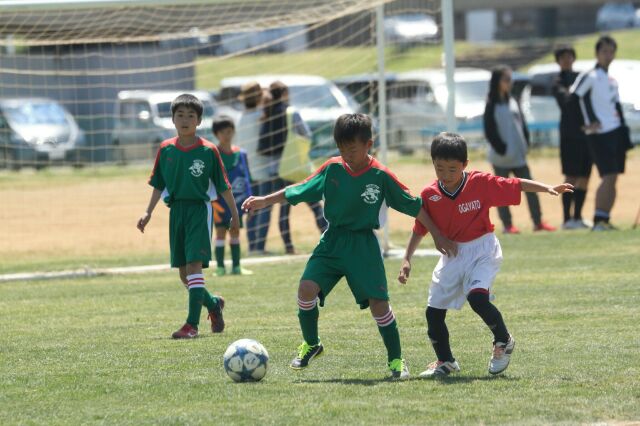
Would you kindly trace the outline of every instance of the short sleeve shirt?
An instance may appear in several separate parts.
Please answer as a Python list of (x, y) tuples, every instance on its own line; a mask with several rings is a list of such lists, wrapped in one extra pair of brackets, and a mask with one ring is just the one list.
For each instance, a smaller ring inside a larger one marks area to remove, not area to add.
[(580, 99), (580, 106), (585, 123), (588, 125), (596, 121), (600, 122), (601, 128), (597, 130), (597, 133), (607, 133), (618, 128), (621, 124), (621, 119), (617, 110), (616, 104), (620, 102), (619, 97), (618, 82), (607, 73), (602, 67), (596, 66), (595, 68), (578, 76), (571, 89)]
[[(441, 233), (450, 240), (461, 242), (468, 242), (494, 230), (494, 225), (490, 222), (489, 212), (491, 207), (513, 205), (519, 204), (521, 200), (521, 184), (519, 178), (504, 178), (482, 172), (472, 171), (464, 173), (462, 183), (455, 193), (449, 193), (437, 180), (423, 189), (421, 196), (423, 203), (423, 207)], [(426, 235), (427, 229), (416, 219), (413, 231), (420, 235)]]
[(187, 147), (180, 145), (177, 137), (163, 141), (158, 151), (149, 184), (155, 188), (163, 192), (163, 199), (169, 206), (174, 201), (180, 200), (203, 201), (208, 202), (216, 199), (218, 194), (228, 190), (230, 186), (219, 152), (216, 146), (203, 138), (199, 138), (194, 145)]
[(288, 187), (285, 191), (285, 197), (292, 204), (324, 200), (324, 214), (331, 228), (341, 228), (353, 231), (369, 230), (379, 228), (379, 213), (384, 201), (389, 207), (413, 217), (418, 215), (421, 205), (421, 199), (410, 194), (406, 186), (402, 184), (392, 172), (372, 157), (367, 167), (355, 174), (340, 157), (334, 157), (327, 161), (314, 173), (302, 182)]

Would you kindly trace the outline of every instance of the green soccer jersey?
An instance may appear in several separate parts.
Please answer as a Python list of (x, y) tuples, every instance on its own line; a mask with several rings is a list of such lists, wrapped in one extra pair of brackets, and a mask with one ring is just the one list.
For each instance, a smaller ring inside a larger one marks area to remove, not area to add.
[(390, 170), (373, 158), (365, 169), (357, 173), (353, 173), (343, 161), (341, 157), (334, 157), (329, 160), (313, 174), (303, 182), (288, 187), (285, 192), (286, 199), (294, 205), (300, 202), (314, 202), (324, 199), (324, 214), (331, 228), (341, 228), (353, 231), (368, 230), (379, 228), (379, 214), (383, 201), (392, 208), (413, 217), (417, 216), (421, 207), (421, 198), (411, 196), (406, 188)]
[(179, 144), (177, 137), (163, 141), (158, 152), (152, 174), (149, 180), (149, 184), (159, 190), (163, 191), (163, 199), (168, 205), (177, 200), (200, 200), (208, 202), (216, 199), (218, 194), (228, 190), (230, 186), (219, 151), (215, 145), (200, 137), (195, 144), (189, 147), (184, 147)]

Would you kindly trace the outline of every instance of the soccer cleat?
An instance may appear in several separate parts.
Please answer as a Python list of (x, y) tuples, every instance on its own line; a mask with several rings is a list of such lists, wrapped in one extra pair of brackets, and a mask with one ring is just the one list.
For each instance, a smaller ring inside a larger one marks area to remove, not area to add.
[(575, 219), (569, 219), (562, 224), (562, 229), (565, 230), (570, 230), (579, 229), (580, 227), (578, 223)]
[(223, 296), (215, 296), (218, 301), (215, 307), (210, 311), (209, 310), (208, 318), (211, 322), (211, 329), (213, 333), (222, 333), (225, 327), (225, 324), (222, 312), (224, 308), (225, 302)]
[(556, 227), (552, 226), (545, 222), (542, 222), (534, 226), (534, 231), (546, 231), (551, 232), (556, 231)]
[(506, 226), (503, 231), (504, 234), (520, 234), (520, 230), (516, 227), (513, 225), (509, 225), (511, 226)]
[(297, 357), (293, 359), (290, 365), (292, 369), (298, 370), (306, 368), (311, 360), (316, 357), (321, 355), (323, 352), (323, 347), (321, 342), (314, 346), (311, 346), (304, 342), (298, 347), (298, 353)]
[(602, 222), (596, 222), (592, 228), (591, 230), (594, 231), (598, 232), (603, 231), (608, 231), (617, 230), (617, 228), (609, 223), (600, 221)]
[(186, 322), (181, 328), (172, 334), (172, 338), (177, 339), (187, 339), (196, 338), (198, 334), (198, 330)]
[(575, 228), (573, 229), (589, 229), (592, 225), (581, 218), (577, 219), (573, 219), (574, 224)]
[(404, 359), (396, 358), (388, 363), (389, 368), (391, 372), (391, 379), (398, 379), (402, 380), (404, 379), (408, 379), (410, 375), (407, 364)]
[(508, 367), (510, 360), (511, 355), (513, 351), (515, 345), (515, 341), (511, 335), (509, 335), (509, 339), (507, 343), (499, 342), (495, 342), (493, 348), (492, 356), (490, 360), (488, 370), (490, 374), (498, 374), (504, 371)]
[(217, 267), (215, 271), (215, 275), (219, 277), (226, 275), (226, 272), (225, 267)]
[(232, 269), (232, 270), (231, 274), (236, 275), (253, 275), (253, 271), (243, 268), (240, 266), (234, 266)]
[(435, 361), (429, 364), (426, 370), (419, 374), (419, 378), (424, 378), (445, 377), (451, 374), (460, 372), (460, 368), (458, 363), (454, 360), (455, 361)]

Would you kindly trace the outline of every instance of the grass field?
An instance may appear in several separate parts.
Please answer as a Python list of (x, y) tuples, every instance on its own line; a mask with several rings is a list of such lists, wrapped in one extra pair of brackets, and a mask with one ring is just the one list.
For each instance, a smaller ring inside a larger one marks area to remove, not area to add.
[[(319, 75), (330, 79), (342, 76), (373, 72), (377, 67), (376, 48), (372, 47), (346, 47), (315, 49), (297, 53), (269, 54), (260, 54), (231, 57), (201, 57), (196, 64), (196, 87), (202, 89), (218, 88), (221, 79), (227, 76), (290, 73)], [(430, 67), (442, 67), (442, 44), (430, 46), (421, 46), (404, 50), (398, 50), (391, 47), (387, 48), (385, 55), (386, 62), (385, 69), (391, 72), (401, 72)], [(456, 41), (456, 57), (466, 57), (480, 51), (485, 55), (493, 55), (499, 64), (514, 54), (517, 44), (512, 42), (496, 42), (490, 45)], [(533, 63), (541, 63), (554, 62), (553, 53), (553, 46), (560, 43), (573, 43), (579, 59), (594, 58), (594, 46), (599, 34), (592, 34), (573, 38), (557, 39), (548, 39), (549, 53)], [(610, 32), (618, 42), (617, 58), (640, 59), (640, 45), (637, 41), (640, 34), (640, 30), (621, 30)]]
[[(506, 262), (495, 283), (496, 301), (518, 343), (510, 367), (502, 377), (489, 377), (486, 370), (491, 344), (490, 334), (468, 306), (447, 316), (454, 353), (463, 369), (460, 375), (439, 381), (412, 380), (400, 383), (384, 381), (386, 355), (375, 326), (367, 311), (358, 311), (344, 282), (330, 295), (321, 313), (320, 331), (327, 353), (300, 374), (287, 368), (300, 340), (295, 306), (296, 282), (304, 263), (255, 266), (256, 276), (209, 279), (207, 287), (226, 296), (228, 329), (221, 335), (210, 335), (203, 322), (203, 337), (192, 341), (172, 341), (169, 336), (185, 319), (186, 294), (173, 273), (5, 284), (0, 285), (0, 384), (0, 425), (33, 424), (63, 425), (80, 424), (411, 424), (622, 424), (640, 421), (640, 339), (637, 328), (639, 313), (637, 232), (623, 231), (605, 235), (581, 231), (569, 234), (529, 234), (501, 237)], [(415, 377), (434, 356), (425, 339), (424, 310), (427, 280), (437, 258), (416, 259), (411, 283), (402, 288), (394, 280), (400, 261), (386, 262), (393, 307), (399, 322), (405, 356)], [(221, 356), (229, 343), (244, 336), (258, 339), (269, 349), (271, 360), (267, 377), (258, 384), (234, 384), (223, 372)]]

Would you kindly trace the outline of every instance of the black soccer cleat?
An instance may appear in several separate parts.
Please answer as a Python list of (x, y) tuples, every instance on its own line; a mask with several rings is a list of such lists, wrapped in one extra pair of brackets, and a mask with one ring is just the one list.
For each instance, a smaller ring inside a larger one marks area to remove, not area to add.
[(323, 347), (321, 342), (314, 346), (310, 346), (304, 341), (298, 348), (299, 351), (297, 357), (293, 359), (290, 365), (291, 369), (300, 370), (306, 368), (311, 360), (316, 357), (321, 355), (323, 352)]

